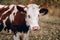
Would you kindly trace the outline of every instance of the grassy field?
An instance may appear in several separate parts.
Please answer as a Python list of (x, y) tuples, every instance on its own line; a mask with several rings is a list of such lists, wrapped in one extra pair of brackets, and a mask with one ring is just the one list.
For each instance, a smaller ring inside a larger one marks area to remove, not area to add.
[[(60, 9), (58, 7), (57, 9), (55, 8), (51, 9), (53, 8), (49, 8), (49, 13), (48, 14), (44, 16), (40, 16), (39, 22), (40, 28), (40, 30), (38, 31), (30, 31), (29, 39), (32, 40), (60, 40), (60, 13), (59, 15), (60, 11), (59, 12)], [(0, 34), (0, 40), (13, 40), (12, 35), (10, 35)]]

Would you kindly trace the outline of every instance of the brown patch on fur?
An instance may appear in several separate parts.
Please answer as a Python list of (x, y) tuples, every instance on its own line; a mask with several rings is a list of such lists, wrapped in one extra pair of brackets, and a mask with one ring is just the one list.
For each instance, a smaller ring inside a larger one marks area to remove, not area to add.
[(24, 23), (25, 21), (26, 14), (24, 12), (20, 13), (22, 12), (17, 12), (14, 18), (14, 21), (11, 23), (14, 25), (19, 25), (20, 23), (20, 25)]

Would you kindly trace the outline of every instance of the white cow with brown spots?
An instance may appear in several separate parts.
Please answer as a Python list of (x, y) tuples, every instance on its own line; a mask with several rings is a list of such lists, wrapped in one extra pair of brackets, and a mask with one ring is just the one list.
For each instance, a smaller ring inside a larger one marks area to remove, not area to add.
[(38, 5), (34, 4), (30, 4), (25, 7), (24, 5), (16, 5), (12, 4), (14, 5), (7, 5), (9, 6), (1, 5), (0, 6), (0, 31), (4, 30), (10, 32), (11, 34), (10, 30), (11, 31), (14, 33), (13, 38), (15, 40), (29, 40), (28, 35), (29, 37), (29, 30), (39, 30), (40, 28), (38, 23), (39, 19), (39, 15), (41, 14), (45, 15), (46, 13), (47, 15), (48, 9), (44, 8), (40, 9)]

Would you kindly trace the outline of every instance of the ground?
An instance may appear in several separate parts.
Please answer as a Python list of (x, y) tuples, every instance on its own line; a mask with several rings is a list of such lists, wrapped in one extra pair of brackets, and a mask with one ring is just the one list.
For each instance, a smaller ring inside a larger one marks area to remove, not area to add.
[[(30, 31), (29, 40), (60, 40), (60, 15), (58, 13), (60, 13), (60, 12), (58, 12), (59, 10), (60, 9), (55, 10), (54, 8), (55, 11), (50, 13), (50, 11), (47, 15), (43, 16), (40, 16), (39, 19), (40, 30), (38, 31)], [(0, 40), (13, 40), (12, 35), (0, 34)], [(55, 14), (55, 15), (52, 14), (56, 13)], [(51, 11), (54, 9), (50, 10)], [(57, 10), (58, 10), (58, 11), (57, 12)], [(56, 14), (57, 14), (57, 15), (56, 16)]]

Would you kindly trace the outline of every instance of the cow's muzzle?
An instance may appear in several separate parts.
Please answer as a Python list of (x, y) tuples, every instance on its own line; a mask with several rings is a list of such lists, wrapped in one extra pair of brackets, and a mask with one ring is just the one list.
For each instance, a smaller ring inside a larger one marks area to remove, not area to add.
[(35, 30), (33, 31), (38, 30), (41, 28), (39, 26), (35, 26), (31, 28), (33, 29), (31, 30)]

